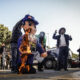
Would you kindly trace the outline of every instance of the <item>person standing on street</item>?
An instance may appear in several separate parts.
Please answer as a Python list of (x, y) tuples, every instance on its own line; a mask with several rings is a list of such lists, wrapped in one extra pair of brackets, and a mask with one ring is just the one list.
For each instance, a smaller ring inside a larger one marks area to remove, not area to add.
[[(38, 34), (38, 41), (41, 45), (44, 51), (46, 52), (46, 41), (45, 32), (41, 31), (43, 32), (40, 32), (39, 36)], [(38, 56), (38, 71), (43, 71), (44, 69), (43, 70), (44, 62), (44, 58), (40, 56), (39, 58)], [(39, 61), (39, 59), (40, 59), (40, 60)], [(41, 60), (42, 60), (42, 61), (41, 62)]]
[(53, 35), (53, 39), (56, 39), (57, 41), (57, 46), (59, 49), (59, 54), (58, 61), (58, 65), (57, 70), (61, 70), (62, 68), (66, 71), (68, 71), (67, 66), (67, 61), (69, 50), (69, 41), (73, 40), (72, 39), (71, 36), (70, 36), (66, 34), (65, 35), (66, 30), (63, 26), (59, 31), (59, 35), (56, 35), (57, 31), (55, 31), (55, 33)]
[(22, 34), (21, 30), (22, 26), (22, 20), (20, 20), (20, 22), (19, 20), (13, 28), (12, 32), (11, 45), (11, 49), (12, 61), (12, 66), (11, 71), (13, 72), (17, 72), (17, 66), (18, 54), (17, 55), (18, 51), (18, 47), (17, 43), (19, 38)]

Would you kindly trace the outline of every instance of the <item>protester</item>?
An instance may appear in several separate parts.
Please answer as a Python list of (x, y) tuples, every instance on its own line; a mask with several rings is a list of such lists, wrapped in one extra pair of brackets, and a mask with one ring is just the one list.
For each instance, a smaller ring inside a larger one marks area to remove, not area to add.
[[(41, 45), (44, 51), (46, 51), (46, 41), (45, 32), (40, 32), (40, 34), (38, 36), (38, 41)], [(44, 58), (39, 55), (39, 57), (37, 54), (36, 58), (38, 61), (38, 71), (43, 71), (44, 62)]]
[(16, 53), (18, 53), (18, 49), (17, 51), (18, 47), (17, 43), (19, 38), (22, 34), (21, 30), (22, 26), (22, 20), (20, 20), (20, 22), (19, 20), (13, 28), (12, 32), (11, 45), (11, 49), (12, 61), (12, 66), (11, 71), (13, 72), (17, 72), (17, 62), (19, 55)]
[(57, 46), (59, 49), (59, 53), (58, 62), (58, 66), (57, 70), (61, 70), (63, 67), (65, 71), (69, 70), (67, 68), (67, 61), (69, 50), (69, 41), (73, 40), (72, 39), (71, 36), (70, 36), (66, 34), (65, 35), (66, 30), (63, 26), (59, 31), (59, 35), (56, 35), (57, 31), (57, 29), (55, 32), (53, 36), (54, 37), (52, 38), (57, 40)]

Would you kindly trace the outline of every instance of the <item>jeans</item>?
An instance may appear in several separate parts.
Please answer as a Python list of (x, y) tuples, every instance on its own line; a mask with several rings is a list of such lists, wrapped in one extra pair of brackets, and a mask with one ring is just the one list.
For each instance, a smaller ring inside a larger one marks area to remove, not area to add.
[(59, 50), (58, 63), (58, 69), (65, 68), (63, 69), (67, 69), (67, 62), (68, 54), (69, 50), (67, 46), (63, 46), (65, 47), (60, 47)]
[(17, 61), (18, 53), (17, 55), (18, 50), (17, 47), (17, 43), (11, 43), (11, 49), (12, 61), (12, 69), (17, 69)]

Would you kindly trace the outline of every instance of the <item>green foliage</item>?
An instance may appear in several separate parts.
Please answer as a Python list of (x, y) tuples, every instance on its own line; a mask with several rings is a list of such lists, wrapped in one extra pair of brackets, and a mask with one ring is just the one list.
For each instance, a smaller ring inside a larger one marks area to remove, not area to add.
[(78, 58), (78, 54), (73, 53), (72, 56), (72, 58)]
[(0, 47), (2, 43), (6, 43), (4, 44), (9, 47), (9, 45), (11, 38), (11, 31), (9, 31), (8, 27), (3, 26), (5, 25), (0, 24)]

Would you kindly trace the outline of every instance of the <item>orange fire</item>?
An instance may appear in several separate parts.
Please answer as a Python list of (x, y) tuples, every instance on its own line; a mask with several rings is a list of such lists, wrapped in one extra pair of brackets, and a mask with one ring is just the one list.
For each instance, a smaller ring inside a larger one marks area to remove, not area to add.
[(22, 42), (19, 49), (21, 53), (21, 66), (19, 68), (19, 73), (21, 73), (22, 68), (26, 68), (28, 71), (29, 73), (30, 69), (30, 66), (25, 64), (27, 63), (26, 62), (28, 58), (28, 55), (31, 55), (30, 45), (29, 42), (28, 35), (30, 31), (29, 29), (29, 32), (27, 32), (24, 34)]
[(25, 54), (24, 53), (21, 57), (21, 62), (22, 62), (20, 67), (19, 68), (19, 73), (21, 73), (22, 68), (26, 68), (28, 71), (29, 73), (30, 69), (30, 66), (28, 65), (26, 65), (26, 63), (28, 56)]

